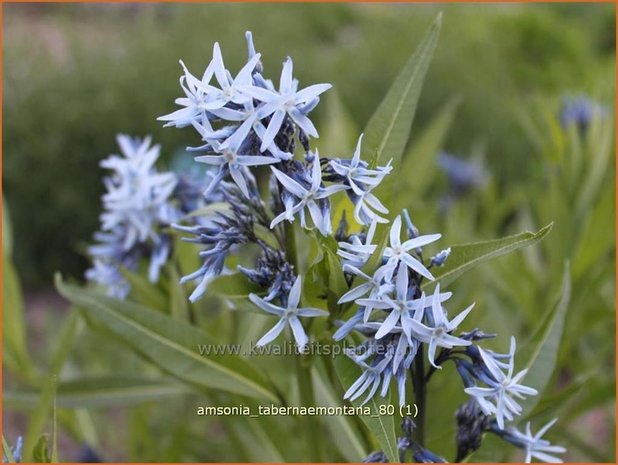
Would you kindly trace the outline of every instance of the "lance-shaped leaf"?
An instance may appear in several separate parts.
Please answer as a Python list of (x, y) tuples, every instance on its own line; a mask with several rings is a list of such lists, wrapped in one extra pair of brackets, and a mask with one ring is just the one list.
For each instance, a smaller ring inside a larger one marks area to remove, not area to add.
[[(370, 160), (372, 166), (386, 163), (391, 158), (396, 170), (408, 140), (423, 82), (434, 50), (436, 46), (442, 20), (441, 13), (436, 18), (422, 42), (410, 58), (394, 82), (378, 108), (369, 121), (365, 129), (361, 155), (364, 160)], [(392, 174), (385, 178), (381, 186), (376, 189), (377, 194), (383, 201), (388, 203), (389, 198), (383, 198), (383, 193), (390, 197), (392, 183), (397, 174)]]
[(260, 373), (247, 361), (238, 356), (225, 354), (212, 354), (208, 356), (200, 356), (197, 346), (216, 343), (207, 333), (187, 323), (133, 303), (110, 298), (102, 294), (66, 284), (57, 275), (56, 287), (63, 296), (76, 304), (92, 320), (102, 326), (163, 370), (192, 385), (208, 388), (218, 389), (277, 402), (277, 399)]
[[(552, 222), (535, 233), (529, 232), (525, 232), (499, 239), (460, 245), (451, 246), (451, 252), (444, 266), (435, 268), (431, 270), (436, 280), (443, 285), (451, 282), (466, 271), (486, 261), (534, 244), (538, 242), (546, 236), (552, 229), (553, 224)], [(423, 289), (433, 283), (428, 281), (422, 285)]]

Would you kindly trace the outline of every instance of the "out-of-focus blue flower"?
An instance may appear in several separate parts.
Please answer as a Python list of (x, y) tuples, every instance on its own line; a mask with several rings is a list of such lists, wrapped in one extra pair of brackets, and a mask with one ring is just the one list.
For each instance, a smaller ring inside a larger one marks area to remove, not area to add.
[(130, 291), (131, 287), (127, 280), (123, 276), (117, 264), (97, 259), (93, 259), (93, 266), (86, 271), (85, 275), (87, 279), (106, 288), (109, 296), (121, 299), (126, 298)]
[(160, 147), (156, 145), (151, 147), (151, 138), (147, 137), (141, 140), (120, 134), (117, 138), (123, 156), (113, 155), (101, 162), (102, 167), (113, 170), (113, 174), (104, 179), (107, 191), (102, 198), (105, 211), (101, 216), (102, 229), (108, 231), (120, 226), (126, 229), (123, 247), (128, 250), (138, 242), (144, 242), (153, 235), (153, 228), (160, 224), (168, 224), (175, 219), (175, 212), (168, 202), (176, 184), (176, 176), (172, 173), (158, 173), (154, 165), (159, 156)]
[(578, 97), (564, 98), (559, 115), (560, 124), (565, 128), (571, 125), (576, 125), (581, 131), (585, 131), (588, 127), (593, 119), (603, 117), (607, 111), (602, 105), (584, 96), (576, 96)]
[(283, 330), (287, 325), (291, 328), (299, 350), (303, 351), (309, 340), (301, 323), (299, 317), (317, 317), (328, 316), (328, 312), (312, 307), (299, 308), (301, 293), (301, 277), (298, 275), (291, 289), (284, 307), (277, 306), (254, 294), (250, 294), (249, 298), (252, 302), (263, 310), (267, 312), (280, 317), (278, 323), (255, 344), (260, 347), (272, 342)]
[[(464, 391), (475, 398), (486, 415), (495, 414), (497, 423), (500, 429), (504, 428), (504, 420), (513, 421), (513, 415), (519, 415), (522, 410), (521, 406), (515, 401), (513, 397), (524, 399), (526, 395), (536, 395), (537, 391), (530, 387), (519, 384), (527, 372), (526, 368), (513, 377), (514, 367), (514, 357), (516, 346), (516, 339), (511, 336), (511, 344), (507, 362), (503, 362), (490, 353), (480, 348), (478, 350), (486, 371), (482, 373), (477, 373), (477, 377), (488, 387), (468, 387)], [(506, 375), (502, 369), (507, 369)]]
[(347, 186), (339, 185), (323, 186), (319, 156), (316, 150), (312, 164), (311, 173), (306, 186), (276, 168), (271, 167), (273, 173), (277, 179), (285, 189), (297, 199), (295, 202), (290, 201), (284, 204), (287, 209), (272, 220), (270, 228), (272, 228), (284, 220), (292, 221), (294, 214), (299, 213), (302, 227), (306, 228), (305, 208), (308, 210), (314, 225), (316, 226), (322, 235), (328, 235), (332, 230), (332, 226), (330, 218), (330, 208), (328, 203), (324, 202), (329, 196), (337, 192), (347, 189)]
[(172, 197), (177, 183), (176, 174), (169, 172), (158, 173), (154, 165), (159, 156), (159, 146), (151, 146), (150, 136), (142, 139), (119, 135), (117, 139), (122, 155), (112, 155), (101, 162), (102, 167), (112, 170), (112, 174), (103, 179), (107, 191), (102, 197), (104, 212), (100, 215), (102, 231), (95, 234), (96, 244), (89, 248), (89, 254), (94, 258), (94, 267), (86, 272), (86, 278), (106, 287), (109, 295), (120, 298), (126, 297), (130, 288), (120, 272), (120, 266), (135, 271), (142, 255), (151, 254), (148, 274), (150, 282), (156, 282), (161, 268), (166, 261), (170, 250), (170, 239), (159, 230), (179, 218), (180, 212), (174, 205)]
[[(420, 304), (415, 312), (413, 319), (409, 321), (414, 337), (419, 340), (429, 344), (428, 351), (428, 358), (430, 363), (437, 368), (442, 368), (436, 364), (434, 360), (437, 347), (452, 348), (456, 346), (469, 346), (471, 342), (450, 334), (458, 327), (473, 308), (474, 304), (471, 305), (450, 321), (447, 318), (446, 312), (442, 309), (440, 294), (440, 287), (437, 283), (432, 299), (431, 312), (426, 312), (424, 303)], [(427, 322), (423, 323), (423, 319)]]
[(544, 463), (562, 463), (562, 460), (553, 454), (565, 453), (566, 449), (561, 446), (552, 445), (548, 440), (542, 438), (549, 428), (554, 425), (557, 420), (556, 418), (545, 425), (534, 435), (532, 435), (530, 422), (527, 422), (525, 433), (521, 432), (512, 425), (505, 430), (499, 431), (494, 430), (494, 432), (513, 445), (524, 450), (526, 454), (525, 463), (531, 463), (533, 457)]
[(436, 234), (419, 236), (401, 243), (401, 216), (397, 216), (393, 222), (390, 231), (390, 245), (385, 248), (384, 255), (388, 260), (384, 266), (389, 270), (389, 275), (391, 275), (401, 262), (415, 272), (430, 280), (434, 280), (433, 276), (429, 271), (419, 260), (407, 252), (418, 248), (436, 241), (441, 238), (441, 234)]
[(482, 188), (487, 182), (488, 174), (482, 165), (478, 162), (467, 160), (457, 157), (445, 152), (441, 152), (437, 158), (438, 165), (446, 175), (449, 183), (455, 195), (459, 196), (473, 189)]
[(318, 132), (313, 124), (306, 115), (317, 103), (319, 95), (332, 87), (331, 84), (316, 84), (298, 91), (298, 81), (293, 78), (293, 66), (292, 59), (288, 57), (283, 66), (278, 92), (257, 86), (245, 86), (241, 89), (248, 95), (264, 103), (259, 109), (257, 114), (259, 119), (271, 116), (267, 129), (262, 138), (262, 144), (259, 150), (264, 151), (273, 140), (279, 131), (287, 114), (307, 136), (318, 138)]

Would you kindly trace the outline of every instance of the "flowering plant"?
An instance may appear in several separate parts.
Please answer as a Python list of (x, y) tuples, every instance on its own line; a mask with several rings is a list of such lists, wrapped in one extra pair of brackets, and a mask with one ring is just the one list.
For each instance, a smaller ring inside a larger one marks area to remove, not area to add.
[[(550, 316), (538, 338), (533, 337), (525, 368), (516, 370), (517, 343), (513, 336), (506, 354), (488, 349), (485, 341), (496, 336), (465, 324), (474, 304), (451, 316), (444, 307), (457, 299), (446, 288), (452, 280), (486, 260), (539, 242), (552, 227), (500, 239), (427, 251), (442, 235), (420, 233), (407, 209), (388, 209), (400, 182), (396, 171), (401, 164), (422, 83), (442, 24), (438, 17), (375, 113), (351, 154), (320, 154), (316, 145), (319, 133), (309, 116), (331, 84), (316, 84), (301, 88), (293, 73), (292, 58), (286, 58), (277, 84), (265, 77), (262, 62), (247, 31), (248, 60), (235, 76), (226, 68), (219, 44), (214, 44), (212, 58), (200, 79), (182, 63), (180, 108), (159, 118), (167, 127), (192, 128), (202, 141), (186, 150), (196, 153), (195, 162), (209, 167), (201, 179), (182, 179), (174, 173), (155, 170), (159, 147), (150, 147), (150, 139), (118, 138), (123, 157), (111, 156), (101, 164), (114, 173), (106, 178), (101, 229), (89, 251), (94, 263), (86, 277), (104, 289), (80, 289), (57, 279), (58, 290), (94, 321), (175, 379), (207, 396), (209, 405), (243, 404), (255, 408), (265, 401), (285, 407), (331, 407), (346, 405), (355, 407), (353, 417), (294, 416), (275, 427), (265, 419), (258, 434), (273, 444), (282, 427), (300, 428), (306, 440), (293, 459), (333, 460), (333, 456), (349, 460), (442, 462), (446, 451), (429, 446), (428, 438), (430, 380), (437, 374), (458, 377), (464, 399), (456, 412), (455, 461), (465, 461), (480, 448), (487, 432), (525, 451), (526, 460), (558, 461), (565, 449), (542, 438), (555, 419), (533, 434), (529, 422), (523, 430), (517, 423), (529, 416), (544, 382), (536, 362), (548, 345), (547, 336), (559, 322), (560, 305)], [(293, 340), (296, 348), (292, 356), (273, 360), (267, 350), (279, 340)], [(236, 337), (227, 339), (208, 325), (213, 314), (235, 327)], [(237, 341), (250, 352), (210, 351), (209, 347)], [(328, 428), (334, 439), (326, 444), (321, 434)], [(456, 371), (442, 370), (451, 361)]]

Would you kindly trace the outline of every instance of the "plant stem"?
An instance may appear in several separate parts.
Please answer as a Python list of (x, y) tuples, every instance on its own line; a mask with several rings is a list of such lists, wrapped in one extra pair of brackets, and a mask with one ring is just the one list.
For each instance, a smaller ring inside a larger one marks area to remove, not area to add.
[(294, 272), (298, 275), (298, 258), (294, 226), (293, 222), (284, 221), (284, 227), (286, 250), (286, 258), (289, 263), (294, 266)]
[[(295, 355), (297, 374), (297, 379), (301, 404), (308, 407), (316, 405), (313, 384), (311, 376), (311, 364), (309, 359), (304, 359), (310, 356)], [(310, 455), (315, 462), (322, 461), (322, 453), (321, 426), (319, 417), (315, 416), (308, 416), (304, 419), (309, 428), (306, 432), (308, 437), (308, 444), (310, 448)]]
[(413, 386), (415, 395), (415, 399), (418, 409), (418, 415), (416, 421), (416, 442), (423, 447), (425, 446), (425, 426), (426, 392), (426, 383), (424, 371), (424, 352), (421, 347), (415, 358), (415, 363), (413, 377)]

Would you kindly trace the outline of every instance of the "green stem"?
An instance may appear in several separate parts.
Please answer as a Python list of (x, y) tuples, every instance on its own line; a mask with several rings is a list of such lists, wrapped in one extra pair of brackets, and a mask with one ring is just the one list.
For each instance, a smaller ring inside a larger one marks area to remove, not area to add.
[(424, 371), (424, 352), (421, 347), (415, 358), (415, 363), (413, 377), (413, 386), (415, 395), (415, 399), (418, 409), (418, 415), (415, 422), (416, 424), (416, 440), (423, 448), (425, 445), (425, 435), (426, 383)]
[[(298, 385), (301, 404), (303, 406), (315, 406), (315, 396), (311, 373), (311, 362), (308, 355), (305, 356), (298, 354), (295, 356), (296, 364)], [(308, 437), (309, 455), (315, 463), (322, 461), (322, 439), (320, 419), (316, 416), (308, 416), (304, 419), (307, 425), (307, 429), (306, 433)]]
[(294, 224), (288, 221), (284, 221), (284, 228), (286, 248), (286, 256), (287, 260), (294, 268), (294, 272), (298, 275), (298, 258), (296, 242), (295, 235)]

